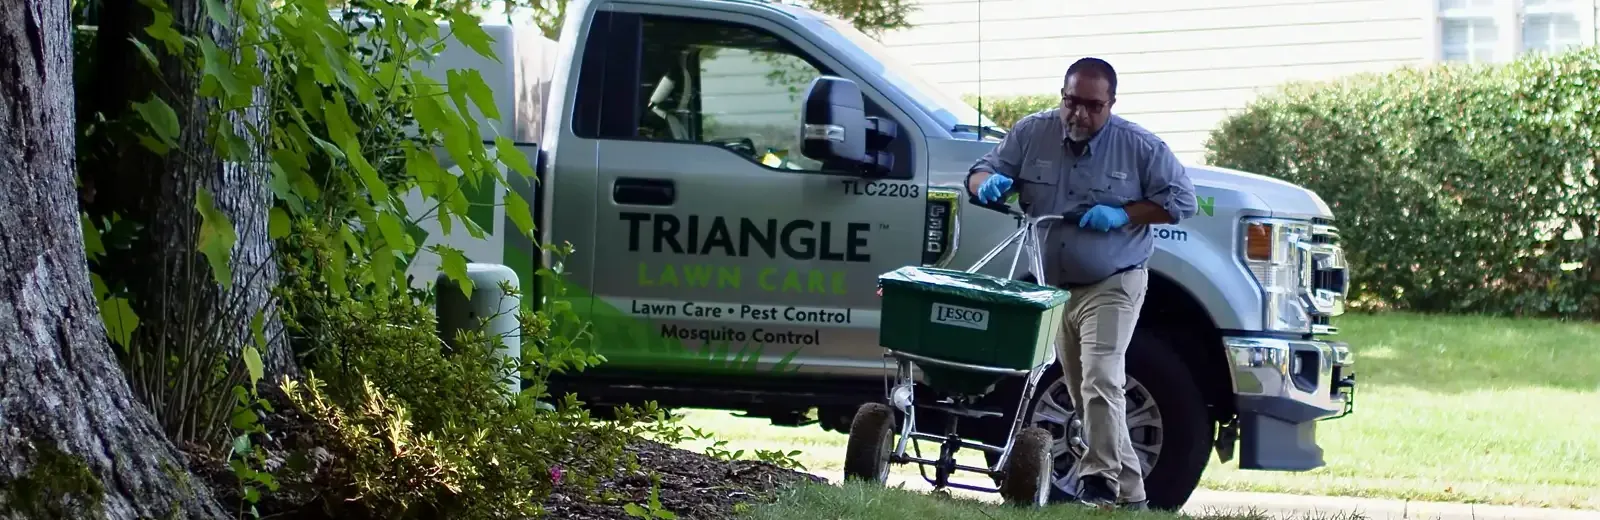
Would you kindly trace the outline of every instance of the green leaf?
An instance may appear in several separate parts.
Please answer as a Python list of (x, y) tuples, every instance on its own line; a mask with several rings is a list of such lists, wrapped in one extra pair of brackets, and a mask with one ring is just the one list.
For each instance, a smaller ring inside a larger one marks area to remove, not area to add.
[(289, 217), (283, 209), (278, 207), (274, 207), (269, 210), (269, 238), (274, 239), (278, 239), (286, 236), (290, 233), (291, 227)]
[(217, 209), (211, 192), (203, 187), (198, 187), (195, 206), (202, 218), (198, 239), (198, 248), (211, 265), (214, 281), (226, 288), (231, 287), (231, 252), (237, 239), (236, 231), (228, 218)]
[(109, 289), (105, 284), (103, 280), (98, 274), (91, 272), (90, 275), (93, 292), (97, 302), (104, 300), (109, 293)]
[(458, 285), (466, 297), (470, 298), (473, 291), (473, 283), (467, 274), (467, 260), (461, 250), (442, 245), (435, 245), (434, 250), (440, 257), (441, 262), (440, 267), (441, 271), (450, 280)]
[(86, 257), (91, 260), (103, 255), (107, 252), (106, 251), (99, 231), (87, 214), (81, 214), (80, 221), (84, 237)]
[(487, 84), (477, 69), (463, 69), (460, 74), (465, 86), (467, 95), (471, 97), (474, 105), (489, 119), (500, 120), (500, 115), (494, 100), (493, 91)]
[(251, 449), (251, 443), (248, 434), (242, 434), (234, 438), (232, 444), (232, 449), (235, 455), (246, 455), (250, 453)]
[(250, 325), (253, 342), (258, 349), (267, 349), (267, 341), (264, 329), (264, 312), (258, 310), (252, 316)]
[(344, 144), (345, 157), (356, 171), (363, 184), (372, 195), (373, 200), (381, 202), (387, 201), (390, 192), (387, 186), (382, 180), (376, 170), (366, 159), (361, 150), (359, 142), (352, 138)]
[(346, 295), (349, 291), (346, 278), (348, 266), (348, 254), (345, 250), (343, 245), (339, 245), (330, 256), (327, 274), (325, 276), (330, 289), (335, 295)]
[(447, 81), (447, 93), (454, 103), (457, 112), (465, 116), (470, 115), (471, 104), (469, 100), (463, 73), (458, 69), (452, 69), (447, 71), (446, 75)]
[(158, 0), (141, 0), (141, 3), (152, 8), (152, 21), (145, 29), (145, 33), (163, 44), (169, 55), (181, 55), (187, 41), (181, 33), (177, 32), (173, 26), (174, 19), (163, 3)]
[(246, 408), (236, 410), (230, 419), (230, 427), (236, 430), (247, 430), (256, 425), (258, 418), (254, 411)]
[(128, 300), (120, 297), (113, 297), (100, 301), (99, 307), (107, 334), (113, 342), (125, 348), (131, 348), (132, 334), (139, 325), (139, 319), (132, 309)]
[(358, 132), (356, 123), (351, 118), (343, 96), (335, 94), (330, 103), (325, 104), (325, 122), (327, 126), (328, 141), (342, 145), (357, 138)]
[(294, 86), (296, 94), (300, 102), (300, 107), (304, 109), (314, 117), (319, 118), (325, 117), (323, 113), (324, 96), (313, 75), (302, 67), (295, 76), (295, 82)]
[(130, 36), (127, 40), (134, 45), (145, 61), (151, 67), (150, 71), (156, 73), (160, 73), (160, 65), (158, 59), (147, 45), (138, 39)]
[(338, 145), (313, 135), (314, 136), (307, 136), (315, 145), (334, 159), (345, 159), (345, 154)]
[(235, 80), (239, 85), (250, 88), (265, 84), (267, 77), (261, 66), (261, 47), (250, 45), (237, 48), (241, 59), (232, 67)]
[(474, 51), (484, 57), (499, 63), (500, 59), (495, 54), (491, 45), (495, 40), (482, 30), (479, 20), (474, 16), (465, 12), (455, 12), (450, 17), (450, 29), (457, 40), (466, 45)]
[[(406, 166), (408, 174), (413, 178), (422, 196), (426, 199), (433, 199), (445, 187), (441, 183), (451, 176), (439, 166), (436, 158), (430, 153), (418, 149), (409, 142), (405, 144), (404, 153), (406, 157)], [(453, 184), (449, 187), (453, 188)]]
[(494, 140), (498, 159), (509, 168), (515, 171), (528, 179), (536, 181), (536, 173), (526, 155), (520, 151), (512, 140), (504, 136), (497, 136)]
[[(222, 97), (226, 100), (235, 99), (245, 94), (246, 89), (238, 83), (233, 68), (232, 56), (218, 46), (210, 38), (203, 38), (200, 43), (203, 61), (203, 76), (200, 92), (204, 95)], [(220, 87), (222, 96), (217, 96)]]
[(474, 169), (468, 166), (475, 160), (471, 152), (471, 142), (480, 142), (475, 129), (455, 111), (446, 109), (440, 97), (424, 95), (416, 100), (413, 106), (414, 116), (424, 132), (438, 132), (443, 136), (445, 150), (456, 164), (461, 165), (465, 177), (475, 185), (477, 174)]
[(173, 108), (153, 92), (146, 102), (133, 102), (133, 108), (152, 130), (163, 145), (169, 148), (176, 147), (180, 130), (178, 117)]
[(256, 150), (241, 136), (237, 133), (232, 125), (224, 123), (215, 125), (212, 129), (215, 133), (216, 141), (213, 145), (215, 149), (219, 151), (225, 160), (241, 163), (251, 161)]
[[(370, 266), (373, 285), (379, 296), (386, 296), (390, 295), (391, 282), (395, 284), (404, 284), (405, 280), (397, 278), (396, 265), (396, 258), (393, 252), (385, 250), (372, 252)], [(377, 302), (381, 305), (384, 300), (380, 298)]]
[(247, 369), (253, 389), (257, 383), (264, 377), (264, 367), (258, 349), (253, 346), (244, 346), (242, 358)]
[(395, 213), (386, 211), (376, 215), (378, 226), (385, 245), (388, 249), (407, 254), (410, 252), (400, 219)]
[(218, 24), (226, 27), (231, 25), (230, 13), (220, 0), (205, 0), (205, 7), (208, 16)]
[(172, 148), (159, 140), (144, 133), (139, 133), (136, 138), (142, 146), (156, 154), (165, 156)]
[(514, 191), (508, 190), (505, 193), (505, 207), (506, 215), (523, 234), (530, 238), (534, 238), (534, 225), (533, 216), (527, 202)]

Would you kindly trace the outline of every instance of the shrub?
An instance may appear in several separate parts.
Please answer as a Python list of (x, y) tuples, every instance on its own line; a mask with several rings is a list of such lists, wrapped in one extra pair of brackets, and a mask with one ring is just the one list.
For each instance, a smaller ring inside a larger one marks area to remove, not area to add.
[(963, 96), (964, 101), (978, 109), (1001, 127), (1008, 130), (1020, 119), (1033, 113), (1059, 106), (1060, 102), (1060, 97), (1054, 94), (1036, 94), (1034, 95), (1004, 96), (985, 96), (980, 99), (978, 96), (968, 95)]
[(1500, 66), (1443, 66), (1355, 76), (1337, 81), (1289, 84), (1222, 121), (1208, 141), (1208, 163), (1278, 177), (1317, 191), (1336, 213), (1353, 268), (1353, 304), (1422, 310), (1600, 318), (1600, 180), (1595, 171), (1600, 147), (1600, 49), (1590, 48), (1552, 56), (1530, 57)]
[[(559, 485), (568, 496), (592, 496), (600, 480), (635, 462), (623, 448), (636, 437), (676, 435), (678, 426), (653, 409), (620, 411), (616, 421), (597, 421), (571, 395), (550, 407), (543, 379), (551, 369), (581, 369), (591, 363), (592, 352), (554, 337), (577, 316), (553, 305), (519, 315), (523, 360), (507, 359), (498, 352), (499, 338), (465, 331), (447, 343), (440, 337), (436, 316), (424, 299), (406, 291), (329, 292), (325, 279), (330, 255), (346, 252), (337, 236), (302, 220), (282, 242), (303, 256), (283, 256), (287, 275), (279, 289), (293, 305), (286, 323), (293, 340), (318, 345), (308, 351), (306, 380), (279, 382), (287, 401), (305, 417), (320, 448), (332, 455), (329, 469), (318, 472), (316, 503), (309, 505), (336, 518), (526, 518), (542, 516), (544, 502)], [(372, 262), (350, 256), (343, 274), (352, 288), (371, 276)], [(528, 388), (512, 397), (500, 381), (519, 374)], [(537, 370), (524, 360), (538, 360)]]

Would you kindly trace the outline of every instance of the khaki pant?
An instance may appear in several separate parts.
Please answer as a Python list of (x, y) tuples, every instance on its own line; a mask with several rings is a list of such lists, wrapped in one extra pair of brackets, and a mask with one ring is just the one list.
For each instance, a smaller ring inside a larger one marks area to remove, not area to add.
[(1084, 440), (1088, 447), (1087, 454), (1077, 463), (1078, 476), (1098, 475), (1104, 477), (1116, 489), (1119, 501), (1140, 501), (1146, 499), (1139, 459), (1132, 446), (1127, 426), (1124, 397), (1126, 353), (1146, 294), (1148, 271), (1142, 268), (1119, 273), (1093, 285), (1072, 289), (1057, 345), (1057, 357), (1061, 363), (1071, 398), (1084, 424)]

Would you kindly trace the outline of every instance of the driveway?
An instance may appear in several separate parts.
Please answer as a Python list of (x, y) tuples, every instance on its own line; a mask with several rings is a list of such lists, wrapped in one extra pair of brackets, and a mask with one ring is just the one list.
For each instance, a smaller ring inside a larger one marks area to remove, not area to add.
[(1304, 496), (1282, 494), (1197, 490), (1183, 509), (1185, 513), (1196, 514), (1211, 512), (1258, 510), (1277, 518), (1338, 517), (1356, 513), (1369, 520), (1406, 519), (1440, 520), (1600, 520), (1600, 511), (1590, 511), (1467, 504), (1342, 497)]
[[(1205, 514), (1257, 512), (1285, 520), (1362, 518), (1371, 520), (1600, 520), (1600, 511), (1556, 509), (1342, 497), (1307, 496), (1267, 493), (1213, 491), (1201, 489), (1196, 491), (1181, 512), (1193, 515)], [(925, 492), (933, 488), (911, 467), (895, 467), (887, 485)], [(951, 495), (993, 502), (1000, 501), (997, 495), (951, 489)], [(974, 475), (957, 473), (951, 480), (976, 485), (993, 485), (988, 480)], [(842, 475), (831, 472), (812, 472), (837, 484)]]

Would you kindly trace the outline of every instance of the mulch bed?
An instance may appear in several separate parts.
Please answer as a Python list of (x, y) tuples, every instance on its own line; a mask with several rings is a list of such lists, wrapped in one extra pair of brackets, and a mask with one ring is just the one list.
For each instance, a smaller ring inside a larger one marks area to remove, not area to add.
[[(720, 520), (736, 518), (735, 504), (770, 502), (783, 487), (806, 481), (822, 483), (827, 481), (822, 477), (755, 461), (723, 461), (698, 453), (672, 447), (648, 440), (637, 440), (626, 449), (638, 458), (641, 470), (653, 471), (659, 478), (658, 498), (662, 506), (685, 520)], [(597, 504), (573, 499), (558, 491), (545, 502), (551, 517), (576, 520), (633, 520), (623, 509), (628, 502), (647, 505), (654, 482), (647, 471), (601, 478), (598, 492), (625, 496), (615, 504)]]
[[(595, 495), (615, 498), (608, 503), (596, 503), (564, 493), (560, 487), (546, 500), (547, 518), (578, 520), (636, 520), (624, 510), (628, 504), (648, 505), (653, 484), (658, 486), (658, 501), (681, 520), (729, 520), (737, 517), (736, 504), (770, 502), (782, 488), (806, 481), (825, 483), (824, 477), (756, 461), (724, 461), (699, 453), (644, 439), (637, 439), (624, 448), (638, 460), (638, 472), (620, 466), (616, 475), (599, 477)], [(290, 449), (314, 454), (301, 462), (313, 466), (315, 475), (333, 461), (327, 452), (318, 447), (308, 418), (298, 412), (274, 387), (263, 393), (276, 410), (263, 421), (274, 439), (265, 446), (273, 453), (283, 453)], [(226, 463), (226, 453), (210, 453), (197, 446), (184, 446), (190, 468), (211, 485), (213, 491), (224, 504), (235, 505), (239, 499), (237, 481)], [(259, 506), (263, 515), (278, 513), (294, 518), (321, 519), (330, 517), (320, 511), (312, 511), (320, 482), (289, 482), (276, 493), (268, 494)], [(286, 462), (279, 457), (273, 457), (273, 467)]]

